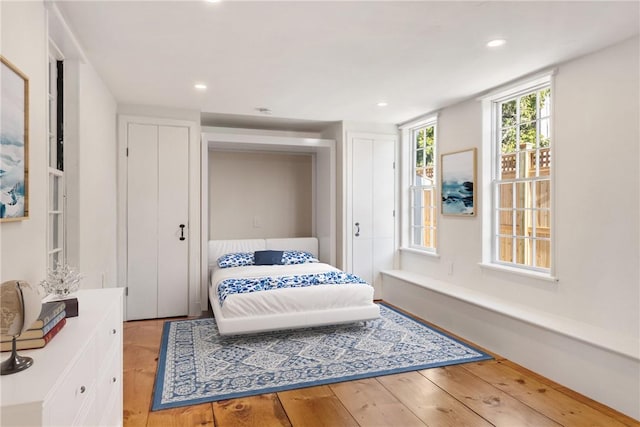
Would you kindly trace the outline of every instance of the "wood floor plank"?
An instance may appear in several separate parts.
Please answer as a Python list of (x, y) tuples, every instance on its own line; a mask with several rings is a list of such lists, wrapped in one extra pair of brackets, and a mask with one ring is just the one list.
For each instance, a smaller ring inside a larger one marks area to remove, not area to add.
[(216, 427), (266, 427), (291, 426), (282, 406), (275, 393), (271, 393), (256, 396), (226, 400), (212, 403), (215, 422)]
[(148, 370), (155, 372), (158, 359), (158, 349), (148, 345), (129, 344), (126, 351), (123, 352), (123, 371), (140, 369), (142, 366)]
[(640, 427), (640, 422), (599, 402), (593, 400), (577, 392), (559, 384), (541, 375), (511, 361), (505, 359), (500, 361), (499, 363), (509, 367), (514, 370), (523, 374), (534, 378), (538, 381), (565, 394), (566, 395), (575, 400), (591, 407), (611, 418), (629, 427)]
[(155, 377), (155, 366), (142, 365), (138, 368), (128, 368), (123, 370), (124, 379), (123, 390), (123, 422), (125, 426), (142, 426), (146, 425), (151, 403), (151, 399)]
[(356, 421), (342, 404), (338, 398), (328, 386), (315, 386), (301, 389), (279, 392), (278, 396), (287, 415), (293, 426), (297, 427), (301, 426), (308, 427), (344, 427), (359, 426)]
[(158, 355), (161, 340), (162, 326), (162, 322), (152, 321), (146, 322), (125, 322), (123, 329), (123, 357), (124, 367), (137, 367), (145, 363), (147, 358), (151, 358), (154, 362)]
[(137, 340), (146, 339), (159, 340), (165, 320), (163, 319), (150, 319), (152, 320), (132, 321), (124, 322), (123, 329), (126, 332), (123, 337), (123, 340)]
[(210, 403), (196, 405), (151, 412), (149, 415), (147, 427), (178, 427), (201, 426), (214, 426), (213, 411)]
[(161, 328), (162, 322), (153, 320), (141, 322), (126, 322), (123, 327), (123, 342), (124, 346), (123, 353), (123, 425), (129, 427), (147, 426), (157, 365), (157, 360), (160, 343)]
[(467, 370), (536, 410), (559, 423), (565, 425), (573, 425), (585, 427), (625, 427), (625, 425), (593, 408), (575, 400), (563, 393), (539, 381), (534, 377), (528, 376), (509, 367), (493, 361), (462, 365)]
[(428, 426), (441, 427), (462, 427), (466, 426), (489, 427), (491, 424), (416, 371), (400, 374), (383, 376), (378, 378), (379, 382), (395, 396)]
[(329, 385), (330, 387), (343, 404), (360, 425), (365, 426), (401, 426), (405, 427), (416, 426), (426, 426), (423, 422), (375, 379), (371, 378)]
[(508, 394), (472, 374), (460, 365), (457, 365), (420, 371), (420, 373), (474, 411), (493, 424), (497, 426), (511, 427), (516, 426), (522, 427), (529, 426), (533, 427), (554, 426), (560, 426), (556, 422), (534, 410)]

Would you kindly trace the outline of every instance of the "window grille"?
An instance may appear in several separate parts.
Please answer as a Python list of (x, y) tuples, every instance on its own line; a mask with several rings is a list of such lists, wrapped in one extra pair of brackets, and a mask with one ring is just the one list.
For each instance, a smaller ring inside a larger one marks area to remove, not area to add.
[(437, 239), (437, 199), (436, 194), (437, 190), (436, 151), (436, 123), (433, 121), (419, 127), (411, 129), (411, 152), (410, 211), (410, 247), (435, 252)]
[(552, 204), (552, 192), (551, 85), (547, 82), (517, 93), (512, 93), (493, 100), (493, 134), (492, 201), (493, 230), (492, 245), (492, 263), (550, 273), (552, 256), (551, 234)]
[(56, 264), (65, 262), (65, 189), (64, 164), (63, 133), (63, 62), (52, 55), (49, 59), (48, 110), (48, 139), (49, 163), (48, 172), (49, 180), (48, 227), (48, 243), (47, 248), (48, 260), (48, 268), (55, 268)]

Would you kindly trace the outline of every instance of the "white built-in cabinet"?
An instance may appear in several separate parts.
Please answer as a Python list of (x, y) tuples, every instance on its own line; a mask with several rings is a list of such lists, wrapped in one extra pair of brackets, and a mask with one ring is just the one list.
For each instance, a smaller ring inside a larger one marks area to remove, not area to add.
[(125, 247), (126, 277), (126, 320), (188, 315), (189, 311), (189, 242), (190, 238), (189, 215), (189, 145), (191, 129), (189, 125), (169, 124), (158, 121), (128, 119), (122, 121), (120, 134), (124, 139), (126, 171)]
[(381, 298), (381, 270), (394, 269), (395, 232), (396, 228), (395, 211), (395, 159), (397, 135), (347, 133), (346, 183), (346, 250), (347, 270), (355, 273), (374, 286), (376, 298)]
[(121, 426), (123, 422), (123, 341), (122, 332), (123, 310), (123, 291), (119, 288), (85, 290), (77, 292), (79, 316), (66, 319), (66, 324), (44, 348), (18, 352), (33, 359), (33, 366), (23, 371), (2, 377), (0, 384), (1, 397), (0, 426)]

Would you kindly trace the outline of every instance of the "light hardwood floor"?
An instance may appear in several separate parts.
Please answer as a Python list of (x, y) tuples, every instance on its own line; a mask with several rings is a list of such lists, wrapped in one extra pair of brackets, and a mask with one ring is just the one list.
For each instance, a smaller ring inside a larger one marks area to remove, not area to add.
[(577, 427), (598, 426), (605, 427), (640, 426), (639, 422), (494, 354), (494, 360), (465, 364), (288, 391), (152, 412), (150, 410), (163, 323), (163, 319), (128, 322), (124, 323), (124, 426), (325, 426), (329, 427), (350, 426), (431, 426), (435, 427), (490, 426), (518, 427), (523, 426), (573, 426)]

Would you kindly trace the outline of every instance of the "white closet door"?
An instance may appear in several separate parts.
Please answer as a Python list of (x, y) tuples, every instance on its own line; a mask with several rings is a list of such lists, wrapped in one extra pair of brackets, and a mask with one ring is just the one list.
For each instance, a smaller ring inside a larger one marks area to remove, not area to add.
[(352, 156), (351, 160), (352, 182), (352, 189), (351, 193), (352, 201), (352, 272), (364, 279), (367, 283), (374, 284), (372, 250), (373, 252), (373, 219), (374, 189), (372, 179), (373, 145), (370, 139), (353, 138), (352, 143)]
[(372, 251), (373, 279), (372, 283), (377, 291), (381, 291), (381, 284), (382, 280), (380, 271), (386, 269), (393, 269), (395, 225), (394, 211), (395, 201), (395, 172), (394, 168), (395, 152), (395, 140), (381, 137), (373, 142), (372, 177), (374, 195), (372, 208), (373, 214), (373, 244)]
[(129, 123), (127, 141), (128, 152), (127, 163), (127, 320), (188, 315), (188, 265), (189, 257), (188, 246), (189, 230), (188, 225), (189, 199), (188, 190), (189, 168), (188, 157), (189, 131), (187, 127)]
[(188, 152), (189, 133), (187, 127), (180, 127), (160, 126), (158, 138), (159, 155), (158, 160), (158, 187), (159, 191), (158, 206), (159, 219), (158, 226), (158, 290), (157, 317), (166, 317), (184, 315), (188, 313), (188, 239), (189, 235), (188, 224), (188, 179), (189, 175)]
[(158, 248), (157, 234), (158, 223), (158, 127), (154, 125), (145, 125), (129, 123), (127, 131), (128, 148), (127, 169), (127, 278), (127, 320), (157, 318)]
[(374, 286), (376, 298), (381, 298), (381, 270), (393, 268), (395, 225), (394, 209), (395, 205), (395, 173), (394, 169), (395, 151), (395, 138), (383, 135), (373, 135), (364, 137), (353, 136), (350, 140), (350, 166), (351, 186), (350, 191), (352, 214), (351, 255), (351, 271)]

